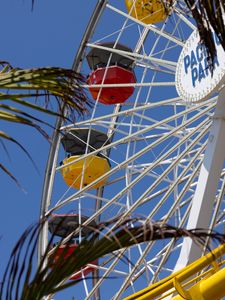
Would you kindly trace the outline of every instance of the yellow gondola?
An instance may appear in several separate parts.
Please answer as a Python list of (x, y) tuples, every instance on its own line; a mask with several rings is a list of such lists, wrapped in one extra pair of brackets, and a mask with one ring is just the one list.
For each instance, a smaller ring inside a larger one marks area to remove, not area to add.
[[(98, 155), (94, 154), (85, 158), (80, 158), (87, 153), (91, 153), (97, 149), (101, 149), (101, 147), (110, 143), (107, 134), (100, 131), (94, 129), (82, 128), (72, 128), (64, 134), (61, 141), (64, 149), (68, 154), (67, 158), (62, 161), (62, 166), (65, 165), (62, 169), (61, 170), (64, 180), (68, 186), (78, 189), (82, 188), (88, 185), (103, 175), (107, 173), (110, 169), (110, 164), (108, 160), (99, 150)], [(95, 189), (100, 187), (104, 185), (107, 180), (107, 177), (104, 178), (90, 188), (91, 189)]]
[[(62, 171), (62, 175), (67, 185), (79, 189), (86, 186), (94, 181), (106, 173), (110, 170), (110, 165), (107, 159), (103, 157), (93, 155), (78, 161), (61, 169)], [(74, 161), (80, 157), (79, 155), (74, 155), (63, 160), (63, 165)], [(104, 178), (89, 189), (95, 189), (100, 187), (105, 184), (107, 178)], [(81, 186), (81, 180), (83, 184)], [(83, 178), (82, 176), (83, 173)]]
[(131, 16), (137, 19), (146, 24), (151, 24), (163, 21), (166, 17), (165, 8), (161, 0), (125, 0), (126, 6), (128, 11)]

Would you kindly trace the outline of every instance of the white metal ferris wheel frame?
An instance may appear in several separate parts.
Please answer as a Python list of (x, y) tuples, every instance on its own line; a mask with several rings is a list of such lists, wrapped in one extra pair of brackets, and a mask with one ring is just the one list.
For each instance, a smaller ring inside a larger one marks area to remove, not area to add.
[[(58, 150), (60, 142), (60, 130), (63, 124), (63, 118), (59, 117), (56, 123), (55, 128), (52, 139), (52, 142), (46, 167), (44, 183), (41, 202), (40, 218), (44, 218), (48, 209), (50, 204), (55, 174), (57, 163), (57, 158)], [(100, 0), (97, 5), (93, 13), (87, 28), (80, 45), (79, 50), (74, 60), (72, 68), (75, 72), (79, 72), (83, 58), (84, 60), (86, 41), (91, 37), (94, 31), (97, 24), (99, 18), (101, 14), (104, 9), (107, 2), (106, 0)], [(45, 251), (47, 245), (46, 244), (48, 240), (48, 230), (47, 223), (43, 230), (40, 234), (38, 255), (39, 262), (42, 256)]]
[[(225, 149), (225, 140), (223, 136), (225, 132), (225, 125), (224, 120), (225, 116), (224, 93), (222, 91), (214, 117), (210, 136), (208, 144), (204, 144), (197, 154), (190, 160), (189, 164), (192, 164), (196, 156), (203, 152), (206, 147), (206, 152), (200, 172), (199, 180), (193, 201), (192, 208), (187, 209), (187, 214), (182, 219), (180, 225), (184, 224), (188, 214), (189, 214), (188, 228), (199, 227), (208, 227), (211, 213), (213, 209), (215, 194), (222, 168), (225, 155), (221, 149)], [(46, 173), (43, 190), (40, 216), (43, 217), (54, 209), (49, 210), (55, 174), (62, 167), (57, 167), (58, 151), (60, 144), (60, 138), (59, 129), (66, 129), (74, 125), (63, 126), (63, 120), (59, 118), (56, 124), (52, 143), (46, 168)], [(87, 43), (92, 35), (100, 17), (106, 6), (129, 19), (141, 24), (143, 27), (143, 23), (122, 12), (108, 4), (106, 0), (99, 0), (90, 21), (78, 52), (73, 64), (73, 70), (79, 71), (85, 55), (85, 47), (96, 47), (106, 50), (108, 48)], [(139, 53), (140, 46), (138, 44), (135, 51), (129, 55), (137, 65), (143, 63), (150, 68), (156, 69), (166, 72), (175, 71), (176, 63), (166, 60), (146, 56)], [(116, 127), (118, 116), (125, 114), (120, 109), (120, 105), (116, 105), (113, 113), (106, 116), (96, 117), (89, 120), (81, 121), (77, 125), (91, 125), (111, 118), (111, 124), (107, 134), (111, 138)], [(199, 250), (197, 250), (191, 241), (186, 240), (182, 247), (180, 257), (176, 265), (176, 269), (187, 264), (191, 260), (199, 256)], [(180, 41), (169, 34), (153, 25), (146, 25), (139, 43), (142, 43), (150, 30), (176, 43), (180, 46), (184, 45), (183, 41)], [(156, 165), (162, 163), (164, 156), (147, 166), (142, 166), (144, 169), (139, 176), (121, 191), (120, 195), (127, 192), (129, 188), (150, 172)], [(47, 247), (48, 237), (47, 222), (40, 236), (39, 249), (39, 260)], [(163, 101), (158, 103), (145, 104), (126, 110), (126, 114), (134, 115), (143, 110), (147, 110), (158, 105), (163, 105)], [(87, 224), (99, 217), (103, 209), (100, 204), (103, 200), (103, 189), (99, 189), (96, 196), (98, 208), (91, 218), (88, 219)], [(173, 86), (175, 82), (154, 82), (146, 83), (143, 82), (135, 84), (121, 84), (120, 87), (129, 86), (141, 87), (150, 86)], [(135, 280), (135, 272), (136, 268), (134, 267), (121, 287), (115, 298), (118, 299), (125, 288), (129, 279)], [(119, 164), (108, 173), (107, 176), (125, 166), (142, 152), (141, 151), (125, 161)], [(94, 282), (94, 287), (91, 293), (87, 299), (94, 295), (96, 299), (100, 298), (98, 288), (101, 283), (101, 279)], [(147, 201), (149, 190), (145, 191), (144, 196), (137, 200), (127, 213), (130, 214), (141, 201)], [(108, 145), (104, 146), (100, 151), (110, 151), (110, 149), (123, 141), (117, 140)], [(199, 112), (197, 116), (207, 114), (212, 107), (215, 106), (215, 99), (211, 99), (212, 104), (204, 110)], [(146, 252), (150, 251), (152, 244), (151, 242), (142, 254), (137, 262), (137, 267), (143, 260)], [(173, 134), (178, 135), (182, 129), (188, 122), (184, 126), (184, 123), (171, 130)], [(57, 205), (58, 208), (68, 203), (74, 199), (74, 195), (69, 197)], [(193, 24), (182, 15), (178, 15), (190, 28), (194, 29)], [(168, 255), (173, 244), (173, 240), (163, 251), (165, 251), (165, 260)], [(169, 102), (179, 104), (180, 97), (164, 101), (166, 106)], [(120, 204), (115, 197), (106, 203), (104, 209), (112, 203)], [(128, 55), (117, 49), (108, 49), (112, 52)], [(140, 130), (138, 134), (148, 132), (149, 127)], [(91, 154), (87, 154), (86, 157), (98, 153), (100, 150), (95, 150)], [(134, 133), (129, 135), (129, 139), (134, 138), (138, 135)], [(176, 158), (169, 160), (172, 165), (176, 163)], [(195, 107), (190, 107), (185, 113), (195, 110)], [(201, 160), (199, 166), (193, 173), (195, 175), (199, 171)], [(114, 263), (114, 265), (123, 253), (122, 250)], [(159, 178), (168, 176), (165, 171)], [(168, 117), (168, 121), (176, 118), (177, 116)], [(193, 143), (198, 143), (200, 136), (193, 141)], [(102, 89), (103, 85), (93, 85), (93, 87), (98, 87)], [(215, 221), (215, 217), (210, 224), (212, 228)], [(210, 125), (205, 124), (205, 132)], [(160, 266), (154, 273), (160, 272)], [(205, 107), (205, 102), (198, 106)], [(88, 193), (88, 188), (81, 191)], [(175, 208), (176, 202), (170, 210), (171, 211)], [(181, 174), (185, 177), (185, 169)], [(159, 140), (163, 140), (165, 137), (161, 136)], [(101, 177), (91, 185), (101, 180)], [(79, 197), (79, 192), (77, 192), (75, 197)], [(114, 85), (104, 85), (106, 87), (110, 87)], [(105, 277), (109, 273), (106, 269)], [(160, 125), (164, 126), (165, 120)], [(191, 151), (191, 146), (186, 149)], [(191, 136), (191, 132), (186, 137)], [(181, 175), (178, 180), (182, 180)], [(139, 270), (140, 274), (144, 270)], [(185, 138), (180, 141), (184, 142)], [(168, 218), (165, 216), (164, 221)], [(167, 192), (172, 189), (172, 186)], [(181, 159), (182, 155), (178, 157)], [(147, 217), (150, 219), (151, 215)]]

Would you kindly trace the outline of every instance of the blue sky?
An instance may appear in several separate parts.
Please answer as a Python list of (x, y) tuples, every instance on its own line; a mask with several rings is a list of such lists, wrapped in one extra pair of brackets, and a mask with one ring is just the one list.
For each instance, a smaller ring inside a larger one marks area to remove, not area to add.
[[(23, 1), (19, 0), (2, 0), (0, 4), (1, 15), (0, 22), (2, 33), (0, 47), (0, 60), (9, 61), (13, 66), (26, 68), (48, 66), (57, 66), (70, 68), (81, 39), (95, 1), (81, 0), (70, 0), (64, 1), (60, 0), (38, 1), (37, 0), (33, 11), (31, 11), (31, 1), (27, 0)], [(1, 128), (18, 139), (25, 147), (29, 152), (39, 169), (39, 175), (29, 160), (19, 149), (9, 143), (6, 143), (10, 157), (10, 161), (5, 153), (1, 150), (1, 159), (19, 180), (26, 192), (19, 189), (11, 179), (1, 172), (1, 200), (0, 221), (1, 227), (0, 234), (1, 238), (0, 242), (1, 260), (1, 273), (8, 256), (13, 246), (25, 228), (38, 219), (44, 171), (47, 158), (49, 145), (47, 141), (34, 130), (20, 126), (10, 126), (7, 124), (1, 124)]]

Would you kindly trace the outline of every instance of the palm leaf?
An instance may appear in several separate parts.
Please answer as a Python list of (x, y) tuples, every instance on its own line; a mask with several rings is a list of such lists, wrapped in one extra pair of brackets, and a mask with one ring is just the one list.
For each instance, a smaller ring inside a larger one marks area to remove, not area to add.
[[(23, 106), (26, 108), (38, 111), (39, 112), (47, 114), (58, 117), (59, 117), (63, 116), (59, 113), (61, 112), (56, 112), (45, 108), (39, 105), (33, 103), (26, 100), (25, 99), (35, 98), (37, 95), (35, 94), (15, 94), (9, 93), (11, 94), (0, 93), (0, 102), (2, 101), (9, 100), (13, 102)], [(47, 95), (47, 93), (42, 92), (44, 93), (38, 95), (40, 97), (46, 97)]]
[[(87, 97), (81, 85), (85, 80), (83, 76), (71, 70), (60, 68), (45, 68), (27, 69), (25, 70), (14, 68), (8, 63), (4, 61), (0, 61), (0, 87), (1, 91), (0, 96), (0, 119), (7, 122), (25, 125), (33, 127), (47, 139), (50, 141), (49, 137), (45, 130), (39, 125), (47, 125), (52, 127), (50, 124), (35, 116), (33, 113), (37, 112), (51, 115), (57, 117), (61, 117), (65, 119), (69, 117), (74, 119), (75, 115), (78, 114), (83, 115), (87, 109), (89, 102)], [(32, 161), (31, 157), (16, 139), (5, 134), (1, 134), (1, 138), (12, 141), (18, 145), (23, 149)], [(31, 102), (31, 99), (44, 99), (43, 105), (39, 105)], [(15, 178), (3, 164), (0, 168), (15, 180)], [(6, 104), (5, 101), (10, 101), (12, 105)], [(18, 109), (20, 105), (23, 109)], [(26, 112), (28, 108), (30, 113)]]
[(0, 119), (9, 122), (11, 122), (19, 124), (27, 125), (33, 127), (39, 131), (45, 138), (49, 140), (49, 137), (45, 131), (38, 125), (27, 118), (25, 118), (17, 114), (10, 113), (3, 110), (0, 110)]
[(22, 187), (17, 179), (4, 165), (0, 163), (0, 169), (10, 177), (18, 186), (18, 187), (22, 188)]
[[(36, 170), (38, 171), (38, 169), (33, 159), (29, 153), (23, 146), (22, 144), (21, 144), (16, 140), (4, 132), (2, 131), (0, 131), (0, 138), (6, 139), (7, 140), (17, 145), (27, 156), (31, 161)], [(4, 149), (7, 153), (8, 155), (7, 149), (4, 144), (3, 142), (3, 145)], [(17, 183), (19, 182), (16, 179)], [(8, 169), (7, 172), (8, 174)], [(10, 177), (12, 177), (11, 175)]]
[[(37, 244), (40, 231), (44, 223), (37, 224), (27, 229), (21, 237), (12, 252), (4, 275), (2, 281), (2, 285), (0, 291), (0, 298), (7, 300), (11, 299), (18, 300), (37, 300), (78, 283), (80, 280), (67, 282), (67, 280), (73, 274), (92, 261), (111, 253), (116, 254), (119, 250), (139, 244), (155, 240), (168, 239), (178, 239), (182, 237), (191, 237), (199, 245), (203, 245), (207, 238), (215, 239), (221, 243), (225, 242), (225, 235), (200, 229), (189, 230), (168, 225), (161, 222), (152, 222), (144, 223), (144, 221), (138, 218), (128, 219), (116, 227), (115, 224), (118, 218), (108, 222), (100, 223), (92, 232), (88, 237), (84, 239), (74, 251), (65, 261), (64, 256), (68, 248), (66, 245), (65, 250), (54, 264), (54, 268), (52, 271), (52, 258), (59, 248), (65, 241), (62, 240), (54, 249), (50, 250), (54, 235), (50, 240), (45, 253), (37, 270), (35, 261)], [(72, 241), (73, 235), (66, 239)], [(50, 256), (46, 264), (46, 257)]]
[[(19, 91), (23, 90), (26, 93), (18, 95), (21, 99), (29, 96), (29, 91), (31, 92), (30, 96), (34, 96), (34, 90), (35, 92), (35, 97), (41, 97), (45, 94), (47, 101), (47, 106), (49, 103), (49, 96), (54, 95), (56, 98), (56, 103), (60, 112), (62, 112), (62, 107), (66, 108), (72, 113), (76, 112), (82, 114), (86, 111), (86, 107), (89, 103), (86, 95), (84, 91), (81, 87), (81, 84), (84, 83), (85, 79), (81, 74), (77, 73), (72, 70), (52, 67), (46, 68), (27, 69), (25, 70), (12, 68), (10, 65), (2, 62), (2, 68), (0, 71), (0, 89), (6, 90), (7, 89)], [(10, 93), (8, 93), (7, 99), (14, 101), (15, 95), (10, 99)], [(4, 93), (1, 94), (1, 99), (4, 99)], [(58, 101), (57, 98), (59, 98), (63, 101)]]

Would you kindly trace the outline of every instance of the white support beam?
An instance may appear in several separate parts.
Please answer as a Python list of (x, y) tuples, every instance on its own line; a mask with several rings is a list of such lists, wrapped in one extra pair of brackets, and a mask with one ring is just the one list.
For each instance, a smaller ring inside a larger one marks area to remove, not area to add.
[(173, 82), (151, 82), (133, 83), (122, 83), (104, 84), (106, 83), (98, 84), (92, 84), (88, 85), (88, 84), (79, 85), (83, 88), (104, 88), (125, 87), (154, 87), (152, 86), (156, 87), (161, 86), (159, 87), (166, 86), (174, 86), (175, 84), (174, 80)]
[(112, 10), (116, 12), (121, 15), (122, 15), (126, 18), (131, 20), (136, 23), (142, 26), (147, 28), (153, 32), (156, 33), (161, 36), (165, 38), (170, 41), (174, 42), (174, 43), (183, 47), (185, 43), (177, 38), (173, 36), (169, 33), (164, 31), (156, 26), (152, 24), (146, 24), (140, 20), (136, 18), (135, 18), (128, 14), (116, 8), (109, 4), (107, 4), (107, 7)]
[(151, 56), (146, 55), (148, 54), (141, 54), (133, 52), (130, 52), (122, 50), (115, 48), (111, 48), (103, 46), (99, 44), (87, 43), (87, 47), (99, 49), (107, 51), (110, 53), (115, 53), (130, 59), (132, 59), (135, 61), (141, 61), (141, 62), (145, 61), (149, 61), (153, 63), (155, 63), (159, 65), (174, 71), (176, 70), (177, 62), (172, 61), (158, 58)]
[[(187, 229), (198, 228), (208, 228), (211, 220), (214, 202), (219, 181), (225, 158), (225, 88), (220, 93), (214, 116), (206, 150), (202, 166), (200, 172), (199, 178), (192, 205), (187, 225)], [(186, 238), (184, 241), (175, 269), (175, 271), (184, 267), (189, 263), (201, 256), (201, 251), (199, 247), (195, 245), (192, 239)]]

